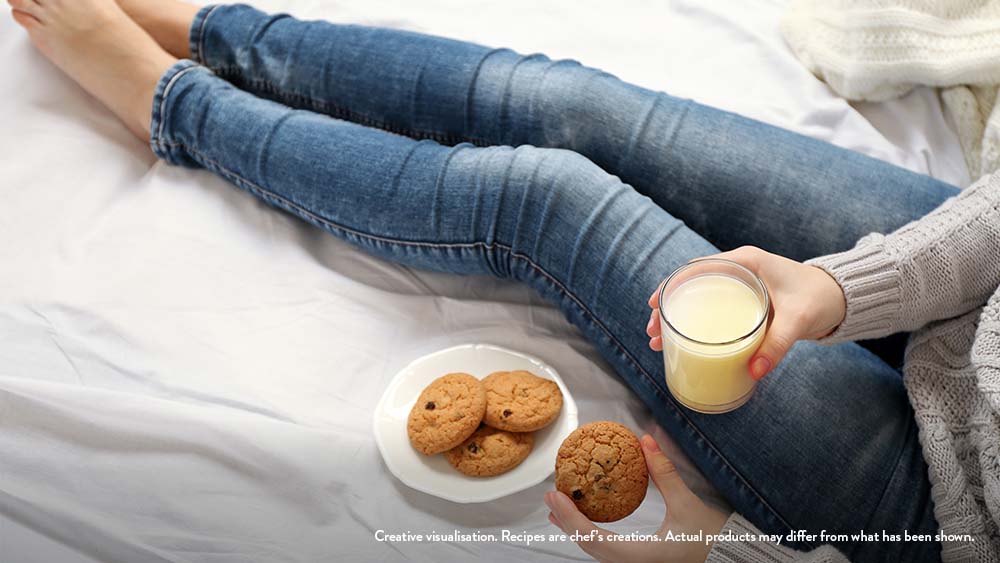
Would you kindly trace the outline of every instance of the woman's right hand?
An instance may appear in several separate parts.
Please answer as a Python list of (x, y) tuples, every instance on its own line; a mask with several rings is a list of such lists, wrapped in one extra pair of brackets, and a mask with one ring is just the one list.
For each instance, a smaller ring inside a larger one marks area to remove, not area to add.
[[(782, 359), (795, 342), (802, 339), (818, 339), (828, 335), (840, 325), (846, 315), (846, 304), (843, 290), (831, 276), (821, 269), (770, 253), (755, 247), (746, 246), (709, 257), (727, 259), (740, 264), (755, 273), (764, 283), (768, 290), (772, 305), (773, 315), (761, 346), (750, 360), (750, 375), (758, 380), (771, 371)], [(662, 340), (658, 312), (658, 290), (649, 298), (649, 306), (653, 309), (647, 328), (651, 348), (658, 351), (662, 350)]]

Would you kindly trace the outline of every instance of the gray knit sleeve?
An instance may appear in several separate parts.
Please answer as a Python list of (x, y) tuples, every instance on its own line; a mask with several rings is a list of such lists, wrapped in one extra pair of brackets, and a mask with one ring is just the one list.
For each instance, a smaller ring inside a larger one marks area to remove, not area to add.
[(728, 541), (721, 539), (715, 542), (707, 558), (705, 563), (757, 563), (761, 562), (786, 563), (850, 563), (848, 559), (833, 547), (826, 545), (807, 552), (799, 551), (768, 541), (754, 541), (745, 538), (761, 536), (761, 532), (737, 513), (732, 513), (720, 533), (721, 538), (731, 535), (736, 540)]
[(958, 316), (983, 305), (1000, 284), (1000, 172), (983, 178), (924, 217), (911, 223), (888, 235), (872, 234), (861, 239), (852, 250), (806, 261), (828, 272), (843, 287), (847, 306), (844, 322), (823, 342), (836, 342), (880, 337), (902, 331), (913, 331), (932, 321)]

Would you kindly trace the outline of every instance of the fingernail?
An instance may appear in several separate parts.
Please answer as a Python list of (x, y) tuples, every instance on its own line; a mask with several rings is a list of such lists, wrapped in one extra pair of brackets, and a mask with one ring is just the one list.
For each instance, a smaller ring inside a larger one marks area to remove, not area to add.
[(754, 360), (751, 367), (751, 375), (755, 380), (759, 380), (767, 374), (771, 368), (771, 362), (765, 357), (761, 356)]
[(641, 441), (644, 448), (649, 452), (654, 454), (660, 452), (660, 449), (656, 441), (648, 434), (643, 437)]
[(556, 494), (549, 492), (544, 495), (544, 501), (546, 505), (549, 509), (554, 511), (556, 508), (555, 504), (555, 500)]

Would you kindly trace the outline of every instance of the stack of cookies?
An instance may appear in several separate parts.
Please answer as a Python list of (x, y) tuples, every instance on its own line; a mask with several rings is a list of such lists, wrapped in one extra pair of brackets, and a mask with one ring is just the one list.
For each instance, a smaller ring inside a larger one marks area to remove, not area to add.
[(529, 455), (534, 444), (534, 432), (553, 422), (560, 413), (564, 401), (557, 383), (525, 371), (494, 372), (482, 380), (465, 373), (451, 373), (436, 379), (423, 390), (410, 412), (407, 427), (409, 439), (415, 449), (426, 455), (444, 454), (449, 463), (465, 475), (483, 477), (499, 475), (516, 467)]

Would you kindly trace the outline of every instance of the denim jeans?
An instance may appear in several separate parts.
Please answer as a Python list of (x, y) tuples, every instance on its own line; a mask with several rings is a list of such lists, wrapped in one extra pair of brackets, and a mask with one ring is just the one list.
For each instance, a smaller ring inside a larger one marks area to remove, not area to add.
[[(958, 191), (952, 186), (837, 147), (729, 113), (627, 84), (609, 74), (577, 64), (408, 32), (270, 16), (245, 6), (209, 6), (200, 11), (191, 29), (192, 58), (178, 63), (161, 78), (154, 101), (151, 144), (157, 155), (171, 163), (208, 169), (260, 198), (381, 257), (414, 267), (464, 274), (490, 274), (527, 283), (557, 306), (589, 339), (735, 509), (769, 534), (801, 529), (837, 533), (878, 530), (936, 532), (926, 468), (900, 373), (863, 346), (798, 343), (744, 407), (724, 415), (701, 415), (678, 405), (666, 389), (661, 355), (646, 346), (647, 298), (669, 272), (691, 259), (749, 243), (799, 260), (846, 249), (870, 231), (889, 232), (933, 209)], [(837, 543), (853, 561), (934, 561), (940, 556), (934, 543)]]

